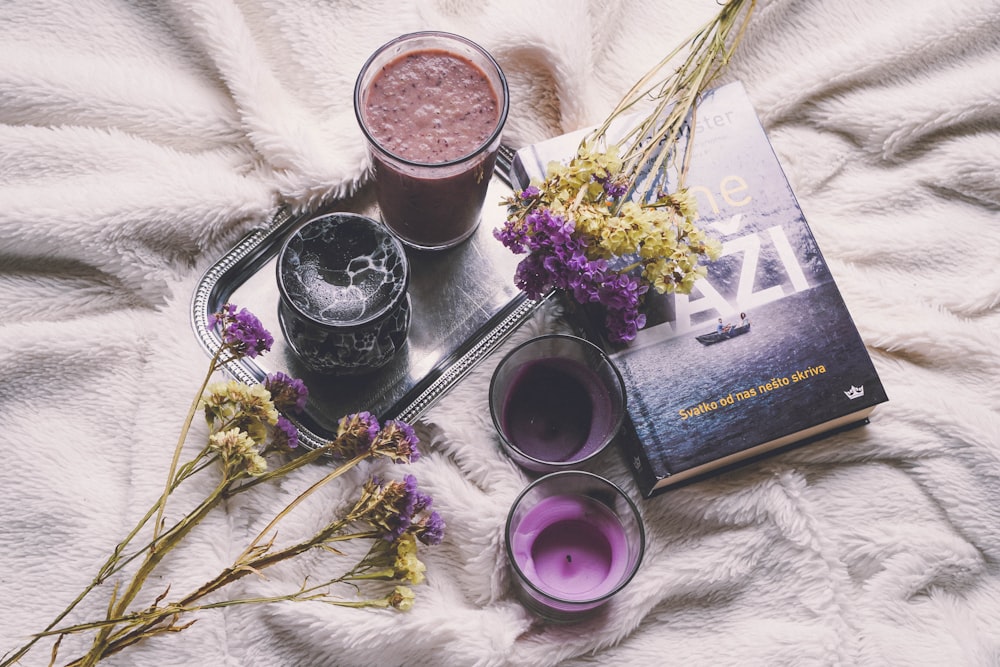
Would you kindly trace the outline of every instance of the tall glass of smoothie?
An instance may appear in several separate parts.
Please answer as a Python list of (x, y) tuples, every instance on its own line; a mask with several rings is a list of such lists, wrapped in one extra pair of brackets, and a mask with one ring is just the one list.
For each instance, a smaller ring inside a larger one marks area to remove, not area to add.
[(435, 250), (451, 247), (470, 237), (476, 231), (509, 107), (507, 81), (497, 62), (480, 46), (456, 34), (431, 31), (402, 35), (379, 48), (365, 63), (356, 81), (354, 96), (355, 114), (368, 142), (374, 173), (376, 196), (384, 225), (403, 242), (417, 249)]

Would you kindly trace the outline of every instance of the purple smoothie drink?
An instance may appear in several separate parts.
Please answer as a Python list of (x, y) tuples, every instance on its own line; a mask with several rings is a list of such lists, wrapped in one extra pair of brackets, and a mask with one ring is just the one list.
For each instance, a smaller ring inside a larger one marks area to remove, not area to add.
[(375, 179), (376, 194), (383, 222), (402, 242), (419, 249), (439, 249), (454, 246), (472, 235), (478, 224), (508, 109), (507, 83), (498, 65), (482, 48), (459, 36), (437, 32), (422, 32), (402, 36), (381, 47), (363, 67), (355, 87), (355, 112), (368, 143)]

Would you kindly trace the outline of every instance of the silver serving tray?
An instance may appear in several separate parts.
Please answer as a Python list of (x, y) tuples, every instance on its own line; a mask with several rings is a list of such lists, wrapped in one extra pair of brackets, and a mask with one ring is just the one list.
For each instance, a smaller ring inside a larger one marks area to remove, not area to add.
[(230, 301), (253, 312), (276, 339), (270, 352), (255, 359), (243, 359), (225, 368), (234, 379), (250, 384), (262, 383), (268, 374), (280, 371), (303, 380), (311, 392), (304, 414), (289, 417), (300, 429), (300, 443), (307, 448), (317, 448), (335, 435), (339, 419), (346, 414), (366, 410), (383, 420), (397, 418), (411, 423), (504, 341), (543, 302), (530, 300), (514, 286), (513, 277), (519, 259), (495, 239), (491, 232), (505, 220), (505, 208), (498, 203), (512, 192), (508, 176), (513, 152), (502, 146), (477, 232), (467, 241), (449, 250), (430, 252), (406, 249), (411, 263), (410, 297), (413, 317), (406, 345), (386, 367), (361, 377), (335, 377), (310, 372), (301, 365), (283, 338), (277, 317), (278, 293), (275, 271), (276, 256), (286, 236), (304, 220), (334, 210), (349, 211), (380, 219), (370, 187), (349, 201), (296, 215), (282, 208), (266, 226), (252, 230), (206, 272), (193, 293), (191, 317), (195, 335), (210, 356), (221, 343), (218, 331), (208, 325), (209, 316)]

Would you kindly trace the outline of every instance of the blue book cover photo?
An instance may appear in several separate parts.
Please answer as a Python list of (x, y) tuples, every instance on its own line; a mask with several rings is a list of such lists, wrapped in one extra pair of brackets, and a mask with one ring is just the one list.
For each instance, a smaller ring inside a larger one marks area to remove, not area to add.
[(646, 295), (647, 324), (628, 346), (609, 347), (629, 386), (630, 413), (650, 466), (657, 477), (692, 469), (836, 420), (851, 420), (887, 397), (854, 323), (768, 139), (742, 87), (734, 83), (710, 93), (699, 108), (687, 184), (698, 201), (699, 225), (722, 243), (722, 256), (707, 265), (707, 277), (698, 281), (691, 295)]

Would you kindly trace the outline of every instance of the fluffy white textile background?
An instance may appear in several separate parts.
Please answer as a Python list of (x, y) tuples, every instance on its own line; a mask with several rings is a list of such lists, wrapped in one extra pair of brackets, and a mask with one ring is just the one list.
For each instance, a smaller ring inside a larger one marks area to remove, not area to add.
[[(412, 468), (449, 523), (446, 543), (423, 551), (429, 576), (409, 614), (290, 604), (206, 612), (185, 633), (150, 640), (109, 661), (118, 665), (710, 665), (1000, 665), (1000, 361), (996, 341), (1000, 322), (1000, 2), (994, 0), (764, 1), (726, 78), (745, 81), (888, 389), (890, 400), (867, 427), (641, 503), (649, 535), (647, 559), (634, 582), (597, 621), (563, 628), (539, 624), (510, 596), (500, 537), (507, 508), (527, 479), (499, 453), (486, 409), (488, 362), (431, 411), (421, 426), (427, 455)], [(355, 191), (364, 175), (363, 144), (350, 106), (353, 81), (362, 62), (380, 43), (411, 29), (442, 29), (464, 34), (491, 49), (509, 76), (513, 98), (506, 140), (515, 147), (600, 120), (635, 77), (717, 8), (714, 0), (342, 2), (319, 0), (4, 0), (0, 13), (0, 653), (14, 647), (54, 616), (86, 584), (97, 565), (159, 492), (178, 428), (207, 361), (188, 325), (189, 299), (201, 273), (251, 226), (266, 220), (282, 199), (303, 206)], [(212, 516), (153, 583), (180, 591), (201, 583), (227, 564), (276, 507), (316, 477), (312, 469)], [(304, 561), (240, 583), (233, 595), (287, 591), (318, 563)], [(359, 473), (290, 519), (285, 534), (305, 530), (351, 493)], [(592, 467), (635, 491), (622, 464), (612, 452)], [(556, 316), (544, 312), (515, 338), (559, 328)], [(22, 663), (48, 664), (47, 644)], [(99, 614), (102, 602), (94, 599), (74, 619)], [(59, 655), (68, 660), (81, 646), (67, 639)], [(193, 500), (199, 489), (179, 494), (174, 510)]]

